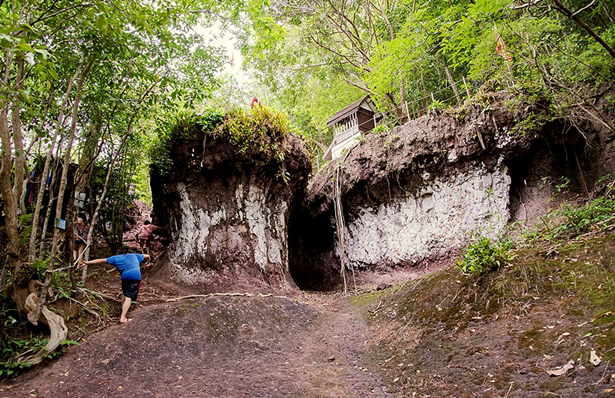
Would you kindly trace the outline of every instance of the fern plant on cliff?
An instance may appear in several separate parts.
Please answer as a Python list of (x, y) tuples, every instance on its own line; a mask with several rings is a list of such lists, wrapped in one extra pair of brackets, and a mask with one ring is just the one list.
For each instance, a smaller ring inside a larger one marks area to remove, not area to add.
[(291, 132), (290, 123), (285, 116), (267, 107), (259, 105), (246, 112), (242, 109), (234, 110), (227, 115), (224, 122), (215, 129), (212, 133), (215, 137), (228, 139), (231, 144), (237, 147), (239, 153), (247, 162), (260, 166), (272, 163), (278, 165), (277, 177), (287, 182), (290, 178), (285, 166), (285, 161), (291, 149), (287, 144), (286, 136)]

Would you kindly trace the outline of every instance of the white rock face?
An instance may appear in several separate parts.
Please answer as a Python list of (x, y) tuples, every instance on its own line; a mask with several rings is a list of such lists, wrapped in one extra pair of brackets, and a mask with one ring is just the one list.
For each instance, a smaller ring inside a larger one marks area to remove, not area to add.
[(251, 264), (257, 265), (262, 275), (271, 274), (274, 269), (282, 279), (280, 287), (289, 287), (285, 278), (288, 273), (288, 250), (286, 221), (288, 204), (281, 199), (267, 200), (264, 191), (251, 182), (247, 184), (239, 184), (233, 194), (229, 194), (224, 203), (218, 203), (217, 208), (204, 208), (199, 204), (204, 202), (191, 196), (183, 183), (177, 183), (177, 190), (180, 196), (179, 219), (172, 219), (175, 224), (171, 234), (172, 243), (169, 249), (169, 256), (174, 259), (173, 266), (175, 273), (184, 283), (191, 284), (206, 283), (209, 278), (218, 274), (218, 270), (193, 266), (200, 263), (221, 261), (236, 256), (244, 261), (231, 261), (236, 271)]
[(377, 265), (392, 265), (419, 261), (432, 256), (445, 253), (450, 248), (458, 247), (466, 242), (470, 234), (478, 232), (489, 237), (493, 237), (506, 226), (509, 216), (508, 211), (510, 178), (504, 165), (494, 172), (488, 172), (483, 164), (467, 172), (457, 174), (445, 180), (437, 179), (413, 195), (404, 198), (394, 199), (373, 209), (366, 209), (354, 220), (348, 223), (345, 244), (346, 257), (349, 265), (359, 268)]

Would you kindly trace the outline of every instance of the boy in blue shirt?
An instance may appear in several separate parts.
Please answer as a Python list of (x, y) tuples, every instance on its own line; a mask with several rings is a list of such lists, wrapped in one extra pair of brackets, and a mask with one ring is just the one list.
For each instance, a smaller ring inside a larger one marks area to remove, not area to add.
[(85, 262), (81, 262), (77, 268), (81, 268), (85, 265), (104, 264), (112, 265), (120, 272), (123, 296), (122, 297), (122, 311), (120, 317), (120, 324), (124, 324), (131, 320), (126, 317), (128, 311), (131, 305), (132, 301), (136, 301), (141, 284), (141, 276), (140, 265), (144, 260), (146, 263), (146, 268), (150, 268), (150, 256), (146, 254), (128, 253), (128, 249), (120, 249), (120, 254), (106, 258), (92, 260)]

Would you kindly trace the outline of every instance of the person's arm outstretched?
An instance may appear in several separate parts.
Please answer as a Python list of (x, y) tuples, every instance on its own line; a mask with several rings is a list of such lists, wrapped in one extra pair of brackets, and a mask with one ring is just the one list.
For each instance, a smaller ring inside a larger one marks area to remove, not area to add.
[(100, 258), (102, 259), (97, 259), (86, 261), (82, 261), (77, 267), (77, 269), (79, 269), (86, 265), (105, 264), (107, 264), (107, 262), (106, 258)]

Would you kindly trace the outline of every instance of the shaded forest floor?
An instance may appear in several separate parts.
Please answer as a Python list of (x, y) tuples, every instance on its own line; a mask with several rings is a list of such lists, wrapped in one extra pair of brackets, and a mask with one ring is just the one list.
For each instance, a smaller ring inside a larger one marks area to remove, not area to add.
[[(114, 324), (88, 337), (85, 342), (68, 348), (65, 356), (0, 384), (0, 397), (118, 397), (129, 396), (150, 397), (502, 397), (582, 397), (615, 396), (615, 234), (581, 238), (570, 243), (539, 246), (519, 252), (512, 264), (480, 278), (463, 276), (456, 268), (449, 268), (378, 291), (365, 292), (348, 297), (311, 293), (293, 298), (245, 295), (204, 297), (161, 302), (160, 293), (145, 285), (144, 303), (131, 312), (133, 320), (124, 326)], [(548, 370), (562, 375), (549, 376)], [(570, 370), (560, 369), (568, 363)]]

